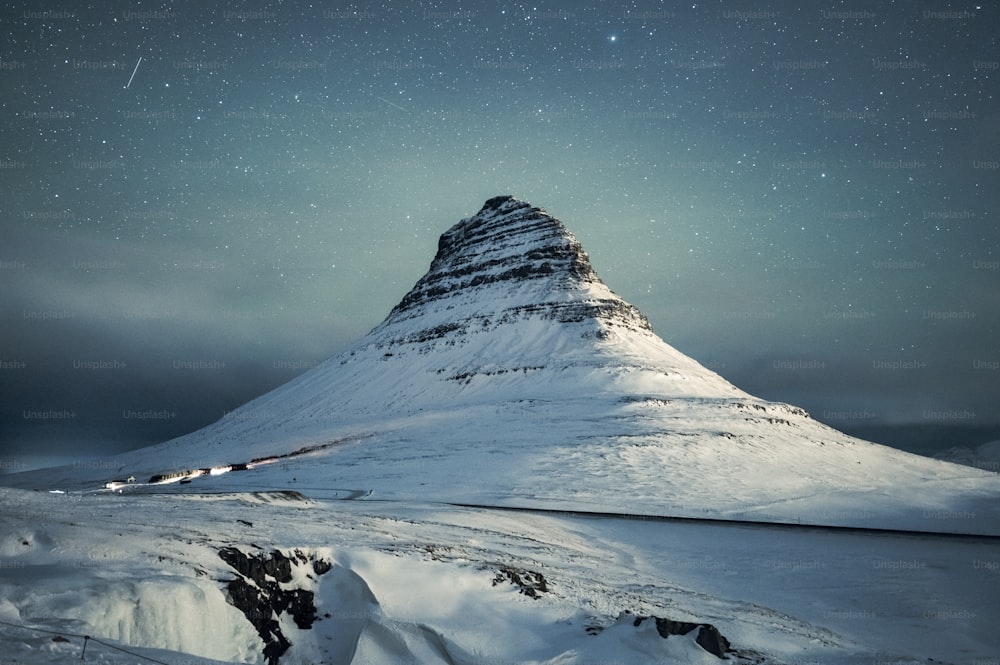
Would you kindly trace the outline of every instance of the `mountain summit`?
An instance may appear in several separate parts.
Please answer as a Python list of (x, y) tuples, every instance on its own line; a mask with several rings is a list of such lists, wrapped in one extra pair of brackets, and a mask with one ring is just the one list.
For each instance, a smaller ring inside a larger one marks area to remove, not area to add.
[[(553, 373), (588, 373), (578, 385), (594, 392), (632, 373), (672, 385), (662, 388), (677, 395), (746, 395), (717, 375), (666, 345), (656, 336), (644, 314), (606, 287), (592, 268), (587, 254), (571, 232), (559, 221), (542, 210), (508, 195), (489, 199), (478, 213), (459, 222), (440, 237), (438, 251), (429, 269), (379, 326), (370, 332), (350, 354), (352, 360), (372, 353), (391, 365), (394, 377), (410, 376), (413, 385), (425, 388), (424, 381), (452, 381), (471, 388), (449, 396), (449, 400), (467, 398), (477, 388), (485, 389), (487, 399), (495, 399), (499, 382), (483, 380), (515, 372), (524, 376), (512, 396), (531, 397), (539, 386), (552, 387), (542, 378)], [(420, 397), (425, 390), (396, 395), (383, 409), (394, 410)], [(569, 381), (561, 391), (575, 390)]]
[[(591, 321), (599, 326), (651, 330), (648, 322), (638, 310), (608, 291), (592, 268), (587, 253), (563, 224), (543, 211), (508, 195), (489, 199), (477, 214), (458, 223), (440, 237), (438, 251), (428, 272), (391, 312), (386, 322), (393, 324), (432, 312), (441, 312), (457, 305), (484, 304), (494, 300), (509, 306), (498, 319), (479, 318), (475, 321), (490, 329), (511, 320), (538, 317), (565, 323)], [(524, 286), (531, 284), (531, 302), (509, 303), (525, 295)]]
[[(290, 487), (311, 491), (354, 490), (391, 498), (583, 509), (597, 511), (967, 531), (995, 529), (1000, 520), (998, 475), (909, 454), (853, 438), (815, 421), (801, 408), (754, 398), (667, 344), (654, 333), (644, 315), (609, 289), (596, 275), (583, 248), (563, 224), (540, 209), (509, 196), (499, 196), (443, 234), (429, 270), (380, 324), (346, 351), (192, 434), (116, 457), (114, 477), (108, 479), (108, 465), (6, 476), (5, 485), (84, 487), (130, 475), (141, 480), (121, 488), (135, 490), (182, 478), (218, 488)], [(208, 469), (240, 471), (202, 479)]]

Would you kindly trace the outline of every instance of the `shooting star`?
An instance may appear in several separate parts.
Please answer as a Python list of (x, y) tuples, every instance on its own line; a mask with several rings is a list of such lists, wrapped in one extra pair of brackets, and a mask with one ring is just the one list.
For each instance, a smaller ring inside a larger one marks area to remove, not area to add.
[(399, 105), (392, 102), (381, 97), (376, 96), (375, 98), (389, 105), (405, 112), (409, 114), (409, 110)]
[(142, 58), (139, 57), (135, 67), (129, 79), (125, 89), (128, 89), (134, 77), (141, 62)]

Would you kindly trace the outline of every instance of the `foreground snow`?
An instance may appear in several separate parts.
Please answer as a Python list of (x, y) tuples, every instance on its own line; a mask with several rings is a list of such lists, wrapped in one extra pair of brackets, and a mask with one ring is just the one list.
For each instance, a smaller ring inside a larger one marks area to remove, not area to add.
[[(301, 630), (286, 615), (277, 618), (291, 645), (281, 663), (453, 662), (458, 663), (720, 663), (689, 635), (660, 638), (651, 620), (635, 626), (635, 615), (712, 624), (732, 642), (734, 662), (805, 663), (939, 662), (950, 663), (993, 662), (1000, 647), (994, 627), (1000, 623), (1000, 559), (995, 541), (829, 533), (532, 513), (374, 500), (312, 500), (293, 493), (240, 493), (209, 495), (48, 494), (0, 488), (0, 621), (5, 663), (54, 663), (79, 658), (83, 640), (53, 641), (53, 635), (14, 628), (12, 624), (98, 638), (165, 663), (264, 662), (261, 639), (244, 615), (227, 600), (226, 583), (237, 575), (218, 553), (227, 546), (252, 555), (276, 551), (333, 565), (323, 575), (299, 565), (283, 587), (314, 591), (318, 622)], [(136, 663), (136, 658), (90, 641), (86, 655), (89, 662)], [(504, 571), (545, 579), (545, 589), (528, 596)]]

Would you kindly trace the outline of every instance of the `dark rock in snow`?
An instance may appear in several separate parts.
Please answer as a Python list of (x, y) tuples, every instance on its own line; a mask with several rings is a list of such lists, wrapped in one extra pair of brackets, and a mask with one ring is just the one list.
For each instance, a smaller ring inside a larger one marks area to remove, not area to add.
[(291, 643), (282, 632), (278, 619), (283, 613), (289, 615), (299, 629), (310, 629), (317, 618), (313, 591), (305, 589), (283, 589), (281, 585), (292, 581), (292, 567), (309, 564), (316, 575), (324, 574), (333, 568), (329, 561), (311, 558), (296, 549), (290, 557), (276, 549), (269, 554), (250, 555), (234, 547), (223, 547), (218, 554), (239, 576), (227, 583), (228, 598), (231, 604), (240, 610), (257, 631), (264, 643), (263, 654), (268, 665), (278, 665), (281, 656), (290, 648)]
[(665, 639), (673, 635), (686, 635), (697, 628), (699, 631), (696, 637), (696, 643), (705, 650), (720, 658), (725, 658), (730, 648), (730, 642), (712, 624), (676, 621), (669, 619), (657, 617), (636, 616), (633, 621), (633, 625), (638, 627), (648, 619), (654, 619), (658, 634)]
[(697, 644), (707, 651), (721, 658), (725, 657), (725, 654), (729, 652), (731, 646), (728, 640), (720, 633), (716, 627), (710, 624), (701, 624), (696, 639)]
[(240, 577), (232, 580), (228, 583), (227, 590), (230, 603), (242, 612), (254, 627), (264, 643), (263, 654), (266, 661), (269, 665), (277, 665), (281, 656), (290, 648), (291, 644), (281, 631), (280, 626), (275, 617), (276, 613), (266, 592), (248, 583), (244, 578)]
[(504, 565), (500, 567), (493, 580), (492, 585), (496, 586), (506, 581), (518, 587), (520, 593), (533, 598), (538, 599), (540, 594), (548, 591), (548, 584), (545, 578), (541, 573)]
[[(539, 285), (540, 293), (551, 292), (554, 298), (526, 307), (514, 307), (501, 311), (495, 321), (484, 323), (490, 327), (520, 319), (538, 318), (566, 323), (578, 323), (594, 319), (606, 325), (631, 329), (651, 330), (648, 320), (636, 308), (617, 297), (565, 300), (566, 291), (590, 283), (602, 283), (581, 245), (562, 223), (541, 209), (508, 196), (490, 198), (477, 214), (458, 223), (440, 237), (437, 252), (430, 269), (392, 311), (382, 326), (397, 323), (425, 312), (428, 305), (457, 302), (472, 298), (488, 302), (487, 290), (502, 284), (501, 293), (519, 283), (530, 282)], [(463, 332), (472, 326), (473, 321), (463, 320), (422, 330), (391, 342), (397, 344), (421, 343)]]
[(267, 577), (270, 576), (276, 582), (291, 582), (291, 561), (280, 552), (276, 550), (266, 557), (261, 555), (253, 556), (246, 554), (234, 547), (225, 547), (220, 550), (219, 556), (238, 573), (253, 580), (257, 585), (262, 587), (268, 583)]
[(322, 575), (328, 572), (332, 569), (332, 563), (326, 560), (320, 559), (314, 559), (312, 563), (313, 570), (316, 575)]

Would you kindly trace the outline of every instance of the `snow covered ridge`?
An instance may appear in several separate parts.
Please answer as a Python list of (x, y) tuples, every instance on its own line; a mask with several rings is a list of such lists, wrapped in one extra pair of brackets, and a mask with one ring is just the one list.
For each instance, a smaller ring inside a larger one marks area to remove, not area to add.
[(196, 432), (84, 468), (66, 467), (2, 476), (4, 485), (44, 490), (189, 491), (293, 489), (309, 496), (354, 496), (663, 516), (697, 517), (1000, 535), (1000, 474), (924, 458), (850, 437), (813, 420), (803, 409), (755, 398), (667, 344), (652, 331), (644, 315), (601, 282), (581, 245), (558, 219), (512, 196), (498, 196), (443, 233), (428, 271), (383, 321), (350, 348)]
[[(444, 298), (457, 299), (490, 286), (510, 289), (510, 283), (532, 283), (537, 290), (562, 296), (591, 285), (603, 285), (591, 266), (587, 255), (579, 243), (563, 224), (540, 209), (508, 196), (500, 196), (487, 201), (477, 214), (461, 221), (441, 236), (438, 251), (428, 272), (392, 311), (386, 322), (399, 321), (407, 312)], [(575, 303), (579, 308), (579, 313), (561, 312), (559, 318), (574, 317), (579, 320), (604, 313), (594, 306), (601, 304), (625, 311), (643, 328), (649, 329), (649, 324), (639, 312), (609, 292), (596, 301)], [(475, 294), (479, 300), (485, 301), (481, 294)]]
[[(487, 201), (477, 214), (459, 222), (440, 237), (438, 250), (429, 270), (392, 311), (381, 327), (390, 327), (412, 318), (424, 318), (430, 312), (472, 307), (471, 316), (463, 317), (461, 311), (449, 314), (450, 324), (427, 329), (422, 340), (466, 330), (470, 327), (495, 329), (498, 324), (537, 317), (577, 323), (593, 319), (606, 325), (651, 331), (648, 321), (638, 310), (607, 289), (593, 270), (584, 249), (563, 224), (540, 209), (508, 196), (500, 196)], [(491, 302), (508, 306), (489, 311), (482, 306)], [(506, 303), (512, 294), (520, 296), (517, 303)]]

